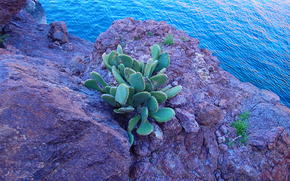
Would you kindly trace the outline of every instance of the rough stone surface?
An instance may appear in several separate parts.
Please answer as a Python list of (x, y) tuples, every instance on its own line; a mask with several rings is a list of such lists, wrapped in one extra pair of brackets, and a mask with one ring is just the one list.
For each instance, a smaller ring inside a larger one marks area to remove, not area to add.
[(68, 32), (65, 22), (54, 22), (50, 24), (50, 29), (48, 34), (48, 38), (53, 42), (56, 42), (60, 44), (64, 44), (69, 42), (68, 33)]
[[(10, 181), (19, 180), (45, 180), (50, 181), (61, 180), (65, 181), (84, 180), (90, 181), (95, 180), (128, 180), (131, 163), (130, 150), (126, 131), (120, 127), (113, 115), (109, 114), (111, 109), (104, 105), (100, 98), (88, 90), (84, 88), (79, 77), (73, 75), (70, 69), (66, 70), (66, 65), (75, 66), (84, 62), (74, 60), (75, 55), (82, 57), (89, 57), (92, 47), (91, 43), (73, 38), (73, 45), (80, 48), (74, 52), (57, 49), (49, 49), (47, 35), (50, 27), (46, 25), (41, 26), (41, 30), (36, 29), (37, 25), (33, 25), (28, 19), (20, 20), (20, 19), (9, 24), (11, 30), (10, 37), (6, 44), (7, 50), (0, 49), (0, 176), (0, 180)], [(39, 40), (35, 44), (42, 45), (33, 50), (34, 45), (29, 43), (35, 39)], [(29, 31), (25, 31), (30, 27), (34, 27)]]
[[(169, 83), (183, 85), (183, 91), (176, 97), (169, 101), (167, 105), (176, 109), (176, 119), (160, 126), (163, 133), (163, 139), (152, 136), (148, 137), (138, 137), (133, 147), (135, 165), (131, 169), (131, 179), (136, 180), (197, 180), (209, 181), (216, 180), (276, 180), (287, 181), (289, 177), (287, 161), (289, 157), (289, 139), (288, 135), (290, 128), (290, 110), (279, 103), (279, 98), (274, 94), (268, 91), (261, 90), (248, 83), (242, 83), (233, 76), (219, 68), (219, 62), (209, 51), (198, 48), (198, 41), (190, 37), (183, 32), (177, 30), (164, 22), (146, 21), (137, 21), (131, 18), (115, 21), (109, 29), (98, 37), (93, 54), (93, 59), (87, 72), (94, 70), (104, 73), (104, 69), (98, 68), (102, 61), (101, 55), (105, 52), (115, 50), (118, 44), (122, 45), (125, 52), (135, 58), (145, 62), (149, 59), (151, 45), (162, 42), (164, 37), (169, 33), (173, 34), (175, 43), (170, 46), (162, 45), (162, 49), (171, 55), (171, 65), (167, 72), (170, 79)], [(249, 121), (249, 141), (245, 145), (238, 142), (236, 131), (229, 125), (244, 111), (252, 112)], [(230, 140), (237, 139), (232, 146), (228, 146)], [(199, 125), (199, 129), (192, 131), (195, 125)], [(266, 143), (270, 143), (271, 151)]]
[[(245, 181), (252, 180), (289, 181), (289, 174), (290, 142), (289, 138), (290, 110), (279, 103), (279, 98), (271, 92), (261, 90), (248, 83), (242, 83), (231, 75), (219, 68), (217, 59), (211, 55), (209, 51), (198, 48), (198, 41), (190, 37), (185, 33), (177, 30), (164, 22), (146, 21), (137, 21), (130, 18), (117, 21), (98, 38), (94, 46), (90, 43), (67, 34), (63, 25), (38, 25), (27, 12), (22, 11), (7, 26), (10, 30), (9, 37), (5, 43), (6, 50), (0, 48), (0, 180), (71, 180), (99, 180), (176, 181), (199, 181), (232, 180)], [(103, 67), (101, 55), (114, 49), (120, 44), (124, 47), (124, 52), (144, 62), (149, 59), (149, 47), (155, 43), (160, 43), (169, 32), (173, 34), (175, 43), (171, 46), (162, 46), (163, 50), (169, 52), (172, 66), (168, 69), (169, 83), (183, 85), (183, 92), (165, 104), (176, 109), (176, 118), (164, 124), (154, 124), (155, 132), (148, 136), (137, 136), (134, 145), (130, 148), (125, 130), (128, 117), (112, 114), (112, 108), (102, 101), (99, 93), (86, 89), (82, 84), (92, 70), (100, 72), (108, 81), (112, 78)], [(237, 141), (231, 146), (228, 141), (238, 138), (235, 131), (230, 125), (243, 111), (250, 111), (248, 141), (245, 145)], [(70, 42), (64, 41), (52, 33), (59, 31), (65, 35)], [(52, 35), (54, 39), (47, 39)]]
[(193, 132), (197, 133), (200, 129), (199, 124), (197, 123), (195, 119), (195, 115), (194, 114), (189, 112), (185, 110), (179, 109), (181, 108), (175, 108), (176, 116), (180, 122), (180, 123), (185, 131), (187, 133), (191, 133)]
[(26, 2), (26, 0), (1, 0), (0, 3), (0, 30), (2, 29), (4, 25), (8, 23), (15, 14), (18, 13), (25, 4)]
[(25, 11), (27, 12), (35, 19), (36, 23), (42, 24), (46, 24), (47, 23), (46, 18), (45, 12), (44, 9), (41, 4), (38, 0), (27, 0), (26, 4), (24, 8)]

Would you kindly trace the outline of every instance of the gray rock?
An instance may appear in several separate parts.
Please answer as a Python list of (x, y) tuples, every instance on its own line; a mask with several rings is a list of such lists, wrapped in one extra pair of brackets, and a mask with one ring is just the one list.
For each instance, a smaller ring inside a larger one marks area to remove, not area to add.
[(69, 42), (68, 31), (65, 22), (61, 22), (62, 21), (58, 22), (54, 22), (50, 24), (50, 31), (49, 29), (48, 37), (52, 42), (56, 42), (60, 44), (61, 45)]
[(42, 24), (46, 24), (47, 22), (45, 13), (44, 9), (38, 0), (27, 0), (26, 5), (24, 8), (24, 10), (28, 13), (34, 18), (36, 23)]
[(196, 114), (197, 116), (197, 118), (196, 119), (199, 124), (207, 126), (216, 124), (221, 121), (224, 117), (222, 110), (218, 107), (212, 104), (208, 104), (202, 103), (203, 104), (199, 104), (199, 109)]
[(198, 123), (197, 123), (195, 119), (195, 115), (185, 110), (184, 110), (177, 108), (175, 109), (176, 113), (176, 116), (179, 120), (181, 125), (184, 129), (186, 133), (196, 133), (198, 132), (200, 128)]

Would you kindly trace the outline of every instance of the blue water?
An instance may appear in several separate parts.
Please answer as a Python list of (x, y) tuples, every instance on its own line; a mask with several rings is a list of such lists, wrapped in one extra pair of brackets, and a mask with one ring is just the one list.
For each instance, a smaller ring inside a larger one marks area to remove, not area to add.
[(260, 88), (271, 90), (280, 96), (283, 103), (290, 108), (290, 56), (289, 52), (290, 36), (290, 0), (177, 0), (125, 0), (127, 1), (116, 0), (40, 0), (46, 11), (48, 21), (66, 21), (69, 28), (70, 32), (83, 38), (91, 41), (95, 41), (96, 37), (107, 29), (111, 24), (115, 20), (127, 17), (132, 17), (142, 20), (150, 19), (167, 21), (170, 24), (189, 33), (193, 37), (200, 39), (201, 47), (211, 50), (219, 59), (223, 68), (234, 75), (242, 81), (250, 82)]

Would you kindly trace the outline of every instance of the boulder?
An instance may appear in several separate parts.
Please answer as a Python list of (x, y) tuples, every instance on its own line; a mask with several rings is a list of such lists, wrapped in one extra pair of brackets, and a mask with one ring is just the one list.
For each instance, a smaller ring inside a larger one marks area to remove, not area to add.
[[(93, 53), (93, 60), (90, 64), (86, 74), (93, 70), (104, 73), (104, 70), (98, 67), (102, 62), (102, 54), (116, 49), (118, 44), (122, 45), (124, 52), (137, 59), (146, 62), (150, 57), (150, 46), (156, 43), (160, 44), (163, 50), (169, 53), (171, 57), (171, 65), (168, 69), (167, 74), (172, 85), (179, 84), (183, 86), (182, 92), (165, 105), (175, 108), (176, 118), (169, 122), (159, 125), (163, 133), (162, 140), (153, 134), (148, 137), (137, 137), (133, 149), (134, 153), (133, 157), (134, 163), (129, 173), (132, 180), (193, 180), (197, 181), (226, 180), (279, 180), (284, 181), (288, 180), (287, 160), (289, 156), (289, 138), (287, 133), (290, 129), (290, 109), (282, 105), (276, 95), (267, 91), (261, 90), (248, 83), (242, 83), (233, 76), (220, 68), (218, 60), (211, 55), (210, 51), (198, 48), (198, 40), (191, 38), (187, 34), (172, 27), (164, 22), (158, 22), (150, 20), (142, 21), (127, 18), (122, 20), (118, 20), (105, 32), (100, 35), (96, 41)], [(237, 141), (230, 147), (230, 140), (237, 140), (236, 130), (230, 124), (237, 119), (238, 115), (248, 110), (251, 115), (249, 119), (248, 137), (248, 143), (242, 144)], [(169, 46), (162, 44), (163, 40), (167, 34), (172, 34), (174, 38), (174, 44)], [(264, 133), (268, 134), (261, 141), (255, 135)], [(271, 152), (266, 145), (270, 140), (274, 140)], [(279, 130), (277, 134), (270, 134), (275, 130)], [(285, 128), (278, 128), (281, 124)], [(272, 167), (275, 162), (276, 166)]]
[(54, 22), (50, 24), (50, 29), (48, 35), (48, 39), (49, 37), (50, 41), (59, 43), (60, 44), (64, 44), (69, 42), (68, 36), (68, 32), (65, 22)]

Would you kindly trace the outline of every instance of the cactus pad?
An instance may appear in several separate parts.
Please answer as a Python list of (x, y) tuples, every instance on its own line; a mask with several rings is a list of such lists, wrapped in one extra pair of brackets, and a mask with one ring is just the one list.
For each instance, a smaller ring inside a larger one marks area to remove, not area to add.
[(162, 52), (159, 45), (155, 44), (150, 48), (151, 58), (146, 62), (142, 62), (132, 58), (131, 56), (125, 54), (121, 46), (119, 44), (116, 51), (112, 51), (108, 54), (105, 53), (102, 55), (103, 63), (107, 69), (111, 72), (116, 81), (109, 85), (98, 72), (91, 72), (91, 79), (85, 81), (84, 85), (88, 88), (96, 90), (102, 93), (102, 99), (116, 109), (112, 110), (117, 114), (124, 114), (129, 113), (134, 116), (129, 120), (127, 130), (130, 145), (134, 144), (135, 136), (134, 138), (135, 131), (139, 135), (143, 136), (151, 134), (155, 127), (149, 122), (155, 121), (159, 123), (166, 122), (174, 118), (175, 114), (174, 110), (167, 107), (163, 107), (159, 105), (165, 103), (167, 99), (174, 97), (181, 91), (182, 87), (178, 86), (173, 87), (170, 85), (164, 86), (168, 79), (167, 75), (165, 73), (170, 63), (170, 57), (168, 53)]

